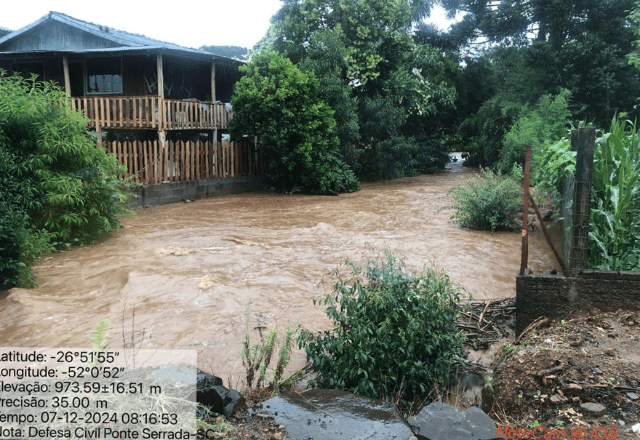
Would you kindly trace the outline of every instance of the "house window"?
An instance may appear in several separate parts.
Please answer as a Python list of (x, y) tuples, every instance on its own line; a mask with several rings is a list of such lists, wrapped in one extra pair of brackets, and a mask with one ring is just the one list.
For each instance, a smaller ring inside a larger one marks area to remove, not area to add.
[(122, 94), (122, 64), (120, 58), (105, 58), (103, 59), (91, 59), (87, 60), (87, 94)]

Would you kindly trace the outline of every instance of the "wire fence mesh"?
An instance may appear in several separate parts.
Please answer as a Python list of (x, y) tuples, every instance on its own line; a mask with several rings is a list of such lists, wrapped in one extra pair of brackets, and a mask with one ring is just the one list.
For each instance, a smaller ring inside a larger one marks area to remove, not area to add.
[(564, 234), (563, 247), (563, 254), (564, 262), (566, 267), (571, 267), (570, 261), (573, 227), (572, 221), (573, 213), (575, 182), (575, 176), (571, 175), (565, 182), (562, 197), (561, 215), (562, 217)]

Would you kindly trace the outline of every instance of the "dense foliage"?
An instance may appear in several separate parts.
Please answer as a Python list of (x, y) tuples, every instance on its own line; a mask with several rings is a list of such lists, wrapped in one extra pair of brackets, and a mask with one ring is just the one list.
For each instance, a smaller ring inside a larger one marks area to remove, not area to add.
[(117, 174), (122, 171), (115, 158), (96, 148), (96, 139), (87, 133), (84, 117), (67, 104), (66, 96), (56, 85), (24, 79), (18, 76), (4, 76), (0, 71), (0, 194), (0, 287), (8, 287), (19, 284), (28, 285), (34, 282), (28, 268), (37, 256), (62, 246), (90, 242), (119, 226), (119, 218), (126, 210), (126, 195), (118, 186)]
[[(457, 82), (458, 89), (463, 91), (480, 80), (477, 75), (482, 74), (483, 94), (489, 91), (491, 95), (479, 101), (462, 92), (456, 106), (464, 110), (461, 132), (471, 145), (472, 161), (487, 166), (496, 166), (505, 155), (514, 158), (505, 143), (505, 135), (516, 121), (537, 105), (537, 101), (544, 95), (558, 96), (564, 88), (570, 92), (568, 101), (569, 119), (576, 121), (585, 120), (605, 127), (616, 112), (628, 112), (631, 117), (639, 116), (635, 100), (640, 94), (640, 76), (638, 70), (627, 63), (627, 54), (633, 50), (634, 28), (627, 12), (633, 7), (633, 0), (614, 2), (603, 0), (580, 0), (504, 1), (491, 5), (489, 1), (447, 0), (443, 3), (451, 12), (464, 11), (469, 13), (450, 30), (449, 39), (460, 45), (460, 53), (474, 55), (465, 59), (466, 65)], [(478, 44), (483, 40), (493, 44), (489, 45)], [(483, 69), (482, 73), (477, 70), (480, 65)]]
[(347, 261), (350, 273), (344, 277), (339, 274), (332, 293), (321, 302), (327, 306), (326, 313), (333, 321), (333, 330), (317, 336), (310, 333), (303, 334), (302, 343), (315, 371), (320, 373), (318, 384), (325, 387), (348, 389), (359, 394), (408, 404), (417, 396), (427, 396), (435, 385), (442, 386), (447, 382), (451, 368), (457, 361), (457, 356), (462, 348), (463, 336), (455, 323), (464, 292), (443, 273), (431, 267), (416, 273), (409, 272), (402, 261), (386, 250), (384, 255), (369, 259), (364, 268)]
[(286, 0), (272, 20), (272, 26), (267, 35), (258, 45), (257, 51), (274, 50), (291, 60), (304, 71), (313, 71), (320, 82), (327, 101), (334, 111), (343, 160), (362, 178), (387, 178), (416, 174), (435, 168), (442, 168), (447, 158), (447, 148), (432, 138), (441, 128), (434, 118), (445, 109), (452, 109), (456, 94), (451, 76), (458, 68), (455, 59), (442, 57), (441, 53), (429, 44), (416, 42), (410, 32), (412, 21), (424, 15), (429, 10), (430, 2), (374, 0), (353, 1), (339, 0)]
[(477, 175), (470, 181), (464, 184), (453, 187), (449, 192), (454, 203), (449, 207), (457, 210), (452, 217), (463, 227), (478, 229), (489, 229), (493, 232), (497, 229), (509, 229), (515, 226), (513, 222), (515, 215), (522, 206), (522, 189), (518, 182), (509, 176), (501, 175), (485, 168), (481, 174)]
[(327, 194), (356, 191), (359, 184), (351, 169), (339, 158), (338, 141), (333, 111), (322, 99), (319, 83), (312, 72), (302, 72), (289, 60), (272, 51), (254, 56), (251, 62), (242, 67), (245, 76), (238, 82), (232, 101), (235, 115), (230, 124), (230, 129), (235, 136), (249, 135), (258, 137), (261, 151), (267, 166), (267, 174), (273, 186), (280, 190), (291, 191), (297, 190), (314, 193)]
[(636, 124), (622, 120), (614, 119), (611, 125), (610, 131), (597, 140), (594, 157), (591, 197), (591, 208), (589, 238), (589, 252), (588, 267), (609, 270), (640, 270), (640, 136)]
[[(500, 154), (500, 159), (497, 165), (498, 170), (504, 173), (510, 172), (515, 164), (520, 164), (524, 163), (526, 147), (530, 145), (533, 156), (540, 154), (544, 146), (562, 137), (566, 132), (570, 115), (568, 104), (569, 91), (565, 89), (556, 96), (544, 95), (538, 100), (533, 108), (524, 107), (521, 111), (519, 116), (504, 137), (504, 146)], [(544, 166), (543, 162), (536, 165)]]
[[(589, 268), (608, 270), (617, 270), (640, 271), (640, 265), (640, 138), (636, 124), (626, 120), (621, 120), (616, 117), (612, 122), (609, 131), (603, 134), (596, 141), (592, 174), (590, 223), (589, 228), (589, 257), (587, 263)], [(576, 152), (571, 150), (570, 140), (566, 137), (544, 147), (538, 160), (545, 165), (535, 168), (533, 173), (537, 186), (551, 190), (561, 197), (566, 181), (575, 173), (576, 163)], [(568, 194), (563, 202), (570, 206), (572, 196)]]

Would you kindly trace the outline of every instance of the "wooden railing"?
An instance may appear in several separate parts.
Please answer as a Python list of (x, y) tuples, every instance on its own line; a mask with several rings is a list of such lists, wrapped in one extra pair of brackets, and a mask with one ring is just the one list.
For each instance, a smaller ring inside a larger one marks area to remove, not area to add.
[(146, 184), (195, 180), (219, 177), (217, 178), (262, 174), (263, 165), (254, 143), (247, 141), (234, 142), (172, 141), (166, 141), (163, 149), (159, 141), (132, 141), (130, 142), (103, 142), (103, 146), (109, 153), (114, 154), (120, 163), (126, 166), (128, 171), (119, 177), (124, 178), (131, 177), (137, 182)]
[(232, 117), (232, 112), (227, 110), (226, 104), (220, 103), (208, 103), (195, 100), (178, 100), (166, 99), (155, 96), (91, 96), (87, 97), (71, 97), (74, 109), (82, 110), (89, 119), (89, 126), (104, 129), (114, 128), (151, 129), (162, 130), (195, 129), (209, 130), (226, 128), (229, 121)]

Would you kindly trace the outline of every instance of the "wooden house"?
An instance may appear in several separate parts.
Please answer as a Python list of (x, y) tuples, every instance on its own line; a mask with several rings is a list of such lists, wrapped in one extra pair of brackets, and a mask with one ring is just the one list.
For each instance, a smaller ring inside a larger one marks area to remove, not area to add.
[[(83, 21), (58, 12), (52, 12), (19, 30), (0, 35), (0, 68), (9, 73), (37, 74), (39, 79), (58, 82), (69, 97), (74, 108), (82, 110), (88, 119), (88, 127), (96, 132), (98, 142), (116, 154), (138, 180), (149, 183), (171, 180), (192, 180), (213, 175), (226, 165), (215, 155), (221, 147), (222, 135), (232, 115), (230, 101), (235, 82), (241, 77), (238, 68), (243, 62), (201, 51), (155, 40), (142, 36)], [(207, 150), (211, 157), (185, 157), (202, 154), (198, 150)], [(238, 168), (222, 174), (248, 173)], [(190, 170), (187, 164), (188, 160), (196, 163)], [(178, 148), (187, 148), (182, 154)], [(130, 148), (127, 143), (137, 145)]]

